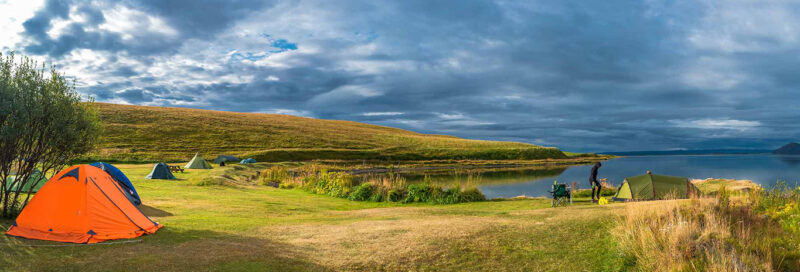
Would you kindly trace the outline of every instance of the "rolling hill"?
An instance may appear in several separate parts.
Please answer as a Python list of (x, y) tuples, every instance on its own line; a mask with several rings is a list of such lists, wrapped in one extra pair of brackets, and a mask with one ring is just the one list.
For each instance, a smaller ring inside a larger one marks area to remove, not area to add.
[(227, 154), (254, 158), (260, 161), (299, 161), (319, 159), (338, 160), (419, 160), (464, 159), (516, 160), (555, 158), (566, 158), (565, 154), (556, 148), (544, 147), (522, 143), (462, 139), (451, 136), (422, 134), (406, 130), (349, 121), (327, 120), (275, 114), (243, 113), (179, 108), (120, 105), (116, 104), (96, 103), (104, 129), (99, 145), (83, 159), (125, 162), (182, 161), (190, 159), (194, 152), (202, 152), (206, 158), (212, 158), (220, 154)]

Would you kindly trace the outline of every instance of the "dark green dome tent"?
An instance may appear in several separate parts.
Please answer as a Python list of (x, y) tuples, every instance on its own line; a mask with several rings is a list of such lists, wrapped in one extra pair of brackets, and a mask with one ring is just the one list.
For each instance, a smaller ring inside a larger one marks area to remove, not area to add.
[(626, 178), (614, 197), (614, 201), (629, 201), (650, 200), (663, 199), (668, 195), (683, 199), (688, 198), (693, 195), (697, 195), (701, 194), (698, 188), (685, 177), (677, 177), (673, 176), (659, 175), (648, 173), (648, 174)]
[(162, 162), (156, 164), (150, 174), (146, 176), (146, 179), (176, 179), (173, 174), (172, 174), (168, 165)]
[[(47, 181), (46, 177), (42, 173), (39, 169), (34, 169), (27, 181), (20, 191), (26, 193), (30, 190), (32, 192), (37, 192)], [(14, 182), (17, 177), (15, 176), (9, 176), (6, 180), (6, 189), (13, 191), (20, 187), (21, 181)]]
[(240, 161), (240, 159), (234, 156), (228, 155), (220, 155), (215, 159), (212, 161), (216, 164), (218, 164), (224, 161), (227, 162), (231, 162)]
[(199, 152), (192, 158), (192, 160), (183, 167), (186, 169), (212, 169), (212, 166), (201, 156)]

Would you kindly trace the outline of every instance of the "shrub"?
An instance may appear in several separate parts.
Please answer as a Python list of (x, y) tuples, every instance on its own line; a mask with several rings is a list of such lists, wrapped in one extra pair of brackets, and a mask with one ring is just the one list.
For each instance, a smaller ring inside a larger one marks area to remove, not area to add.
[(779, 182), (769, 190), (755, 190), (750, 194), (754, 201), (754, 207), (757, 211), (766, 215), (772, 219), (777, 221), (783, 228), (795, 234), (795, 236), (800, 236), (800, 187), (791, 188), (784, 182)]
[(485, 196), (481, 193), (479, 189), (474, 188), (463, 191), (458, 187), (449, 188), (445, 190), (442, 187), (428, 184), (413, 184), (408, 187), (408, 193), (403, 201), (404, 203), (419, 202), (424, 202), (438, 204), (452, 204), (464, 202), (479, 201), (485, 200)]
[[(357, 186), (355, 190), (350, 194), (349, 198), (350, 200), (359, 201), (364, 201), (371, 200), (372, 198), (373, 192), (373, 188), (372, 184), (368, 183), (362, 183), (361, 185)], [(375, 194), (376, 196), (380, 196), (380, 194)]]
[[(590, 189), (583, 189), (573, 192), (573, 197), (584, 197), (588, 198), (591, 197), (592, 190)], [(612, 196), (616, 195), (617, 189), (618, 188), (612, 187), (603, 187), (601, 190), (600, 195), (603, 196)]]
[(428, 183), (407, 185), (404, 178), (393, 173), (376, 176), (370, 175), (358, 177), (357, 182), (354, 176), (345, 172), (333, 172), (315, 165), (307, 165), (298, 169), (299, 175), (290, 175), (284, 168), (274, 167), (264, 171), (259, 178), (261, 184), (277, 182), (279, 188), (293, 188), (297, 187), (315, 194), (320, 194), (349, 199), (355, 201), (367, 201), (380, 202), (384, 201), (409, 203), (414, 202), (420, 202), (440, 204), (450, 204), (464, 202), (480, 201), (485, 200), (485, 196), (476, 188), (464, 190), (457, 186), (446, 190), (439, 186)]
[(440, 203), (447, 204), (451, 204), (460, 203), (461, 201), (461, 193), (460, 188), (456, 187), (454, 187), (443, 191), (444, 195), (439, 200)]
[(398, 202), (402, 201), (406, 198), (407, 192), (403, 189), (392, 189), (388, 191), (387, 195), (386, 200), (392, 202)]
[(321, 194), (343, 198), (347, 198), (352, 190), (353, 183), (351, 174), (340, 172), (329, 172), (324, 170), (314, 175), (306, 176), (304, 179), (305, 188), (310, 191), (317, 194)]
[(376, 202), (381, 202), (385, 200), (384, 194), (383, 194), (379, 192), (374, 192), (376, 193), (373, 193), (369, 200), (369, 201)]
[(486, 198), (478, 188), (471, 188), (465, 190), (461, 192), (461, 197), (460, 202), (471, 202), (484, 201), (487, 199)]
[(431, 200), (433, 195), (431, 186), (427, 184), (413, 184), (408, 187), (408, 193), (406, 197), (403, 202), (405, 203), (418, 202), (427, 202)]
[[(67, 78), (52, 68), (48, 73), (35, 62), (26, 58), (17, 64), (13, 54), (4, 58), (0, 54), (0, 122), (0, 188), (0, 202), (2, 202), (2, 216), (9, 217), (28, 202), (31, 192), (22, 190), (28, 182), (38, 182), (38, 179), (29, 179), (35, 171), (51, 175), (57, 172), (71, 161), (86, 153), (93, 148), (101, 132), (102, 128), (93, 103), (82, 103), (80, 95), (75, 91), (74, 83), (68, 83)], [(8, 180), (12, 167), (17, 169), (17, 178)]]

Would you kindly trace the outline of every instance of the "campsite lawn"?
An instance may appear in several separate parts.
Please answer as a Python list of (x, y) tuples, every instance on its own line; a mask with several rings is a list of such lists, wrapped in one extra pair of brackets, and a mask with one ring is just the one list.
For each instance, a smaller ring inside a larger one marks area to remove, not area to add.
[[(446, 205), (357, 202), (293, 190), (278, 189), (262, 186), (238, 187), (193, 185), (215, 170), (192, 170), (176, 174), (178, 181), (143, 179), (153, 165), (117, 165), (131, 178), (143, 200), (145, 214), (166, 226), (155, 234), (137, 239), (90, 245), (77, 245), (38, 241), (6, 236), (0, 238), (0, 268), (15, 271), (71, 271), (78, 270), (127, 271), (150, 270), (208, 271), (365, 270), (412, 270), (461, 271), (465, 270), (566, 271), (606, 271), (623, 269), (623, 261), (610, 232), (614, 224), (614, 214), (623, 204), (601, 206), (589, 205), (585, 201), (568, 208), (551, 208), (547, 199), (492, 201)], [(6, 229), (12, 221), (2, 220), (0, 225)]]

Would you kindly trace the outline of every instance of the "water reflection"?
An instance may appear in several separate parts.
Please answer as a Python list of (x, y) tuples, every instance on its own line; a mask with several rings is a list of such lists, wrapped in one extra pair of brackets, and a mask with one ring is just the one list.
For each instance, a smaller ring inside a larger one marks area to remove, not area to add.
[(800, 165), (800, 156), (794, 155), (776, 155), (780, 160), (788, 165), (793, 166), (795, 166)]
[(534, 179), (541, 179), (557, 177), (563, 173), (567, 168), (562, 166), (561, 168), (516, 169), (511, 170), (505, 169), (488, 169), (481, 170), (477, 169), (465, 170), (457, 170), (433, 172), (418, 172), (402, 173), (401, 175), (410, 183), (427, 181), (438, 184), (447, 185), (455, 182), (462, 183), (474, 182), (481, 185), (500, 184), (506, 184), (524, 182)]

